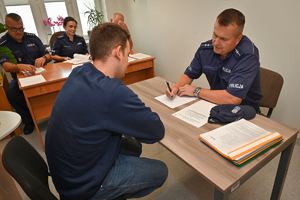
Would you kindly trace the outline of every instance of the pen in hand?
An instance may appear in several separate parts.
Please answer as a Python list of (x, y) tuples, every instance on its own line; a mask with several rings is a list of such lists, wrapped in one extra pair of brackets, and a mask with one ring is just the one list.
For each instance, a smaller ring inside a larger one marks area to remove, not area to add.
[[(168, 89), (169, 89), (170, 93), (173, 91), (171, 89), (168, 81), (166, 81)], [(174, 97), (172, 96), (171, 96), (172, 98)]]

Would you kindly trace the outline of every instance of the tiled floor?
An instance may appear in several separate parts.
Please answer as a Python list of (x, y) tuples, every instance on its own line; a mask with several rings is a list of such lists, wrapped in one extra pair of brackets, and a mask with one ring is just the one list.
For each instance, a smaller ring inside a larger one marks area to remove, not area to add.
[[(142, 156), (161, 160), (165, 162), (169, 169), (169, 175), (165, 184), (151, 194), (141, 199), (146, 200), (154, 199), (155, 200), (206, 200), (213, 199), (214, 189), (212, 185), (195, 172), (188, 166), (167, 150), (159, 144), (158, 143), (151, 145), (144, 144)], [(278, 156), (269, 163), (232, 194), (228, 197), (232, 200), (239, 200), (250, 199), (261, 200), (270, 199), (270, 196), (272, 189), (276, 171), (279, 160), (279, 156)], [(282, 193), (281, 198), (283, 200), (293, 200), (299, 199), (300, 193), (299, 184), (300, 186), (300, 144), (299, 138), (295, 146), (291, 162)], [(45, 154), (41, 145), (36, 130), (31, 134), (26, 136), (22, 134), (39, 152), (45, 160)], [(47, 126), (47, 120), (38, 122), (43, 138), (44, 138)], [(0, 151), (2, 151), (9, 139), (0, 141)], [(24, 200), (29, 199), (19, 186), (17, 185), (21, 195)], [(54, 194), (58, 196), (50, 178), (49, 182), (51, 190)]]

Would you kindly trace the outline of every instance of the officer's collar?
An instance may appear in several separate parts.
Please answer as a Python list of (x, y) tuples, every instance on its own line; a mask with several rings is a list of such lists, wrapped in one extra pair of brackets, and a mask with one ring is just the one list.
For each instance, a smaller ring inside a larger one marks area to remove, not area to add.
[(25, 32), (24, 31), (23, 37), (21, 42), (16, 41), (9, 33), (8, 31), (6, 34), (7, 39), (13, 41), (17, 43), (22, 43), (23, 40), (25, 36)]

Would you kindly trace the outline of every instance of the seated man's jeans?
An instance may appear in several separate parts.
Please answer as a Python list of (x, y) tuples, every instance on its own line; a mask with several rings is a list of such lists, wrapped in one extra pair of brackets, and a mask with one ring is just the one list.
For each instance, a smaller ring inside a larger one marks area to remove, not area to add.
[(161, 161), (146, 158), (142, 158), (138, 157), (141, 153), (141, 149), (142, 147), (141, 143), (133, 138), (126, 136), (122, 137), (121, 148), (120, 153), (115, 163), (107, 175), (102, 185), (92, 200), (113, 199), (125, 195), (126, 198), (139, 198), (148, 195), (156, 189), (162, 186), (167, 178), (168, 174), (168, 170), (166, 165)]

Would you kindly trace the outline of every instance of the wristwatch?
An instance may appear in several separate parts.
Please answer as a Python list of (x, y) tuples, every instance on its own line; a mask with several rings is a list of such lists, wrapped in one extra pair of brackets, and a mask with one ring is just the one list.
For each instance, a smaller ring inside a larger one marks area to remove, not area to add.
[(201, 87), (196, 87), (193, 92), (196, 97), (199, 98), (199, 96), (198, 95), (201, 89)]
[(44, 55), (42, 57), (46, 59), (47, 62), (48, 58), (48, 57)]

